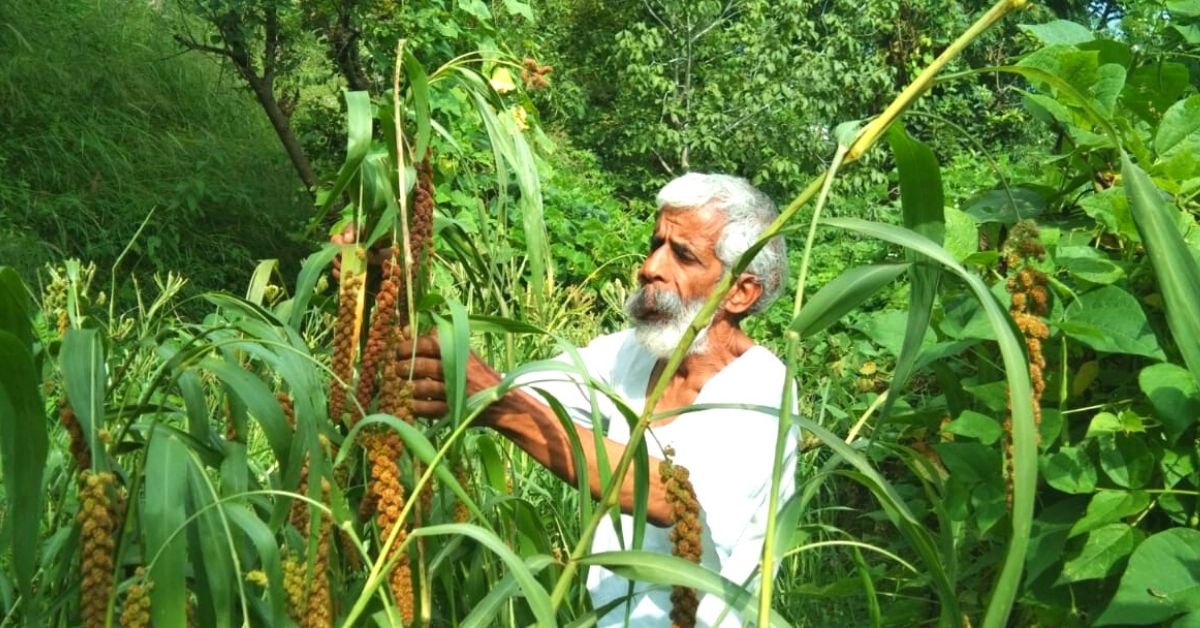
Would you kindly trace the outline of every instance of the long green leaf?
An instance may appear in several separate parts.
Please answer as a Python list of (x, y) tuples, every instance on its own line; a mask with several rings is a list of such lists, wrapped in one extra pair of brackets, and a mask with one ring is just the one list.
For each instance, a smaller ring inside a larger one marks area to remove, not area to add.
[[(734, 609), (739, 609), (747, 619), (755, 615), (755, 598), (742, 587), (701, 566), (673, 555), (637, 550), (605, 552), (590, 555), (579, 560), (583, 564), (604, 567), (627, 579), (656, 584), (690, 587), (709, 594), (716, 595)], [(769, 625), (784, 627), (791, 625), (772, 609)]]
[(150, 591), (152, 624), (163, 628), (185, 626), (187, 594), (187, 534), (172, 535), (184, 525), (186, 514), (183, 505), (185, 500), (188, 457), (186, 447), (166, 430), (154, 429), (150, 435), (145, 470), (145, 497), (140, 524), (143, 531), (146, 555), (150, 561), (149, 578), (154, 584)]
[[(482, 628), (493, 625), (502, 604), (513, 595), (517, 588), (518, 582), (515, 573), (509, 571), (500, 582), (492, 586), (490, 591), (471, 611), (458, 625), (462, 628)], [(530, 574), (536, 574), (555, 561), (549, 556), (543, 555), (536, 555), (526, 559), (525, 564)]]
[(1013, 503), (1011, 519), (1011, 535), (1001, 571), (996, 580), (983, 622), (984, 628), (999, 628), (1006, 623), (1018, 589), (1029, 540), (1037, 478), (1037, 429), (1034, 423), (1031, 386), (1022, 343), (1017, 340), (1011, 320), (980, 278), (968, 272), (949, 253), (926, 237), (905, 228), (850, 218), (831, 218), (824, 220), (825, 224), (898, 244), (928, 257), (965, 281), (982, 305), (988, 321), (996, 335), (1002, 356), (1011, 400), (1013, 423)]
[(272, 621), (273, 625), (280, 626), (286, 624), (286, 598), (283, 587), (283, 575), (278, 544), (270, 528), (257, 516), (246, 507), (235, 503), (223, 503), (225, 513), (234, 524), (239, 527), (251, 541), (259, 554), (260, 566), (267, 576)]
[(1163, 296), (1168, 326), (1193, 378), (1200, 384), (1200, 268), (1179, 231), (1175, 212), (1164, 200), (1162, 194), (1143, 170), (1133, 163), (1126, 154), (1122, 152), (1122, 176), (1131, 212), (1154, 270)]
[(411, 532), (410, 536), (417, 537), (447, 535), (458, 535), (471, 537), (493, 552), (504, 562), (519, 585), (531, 610), (536, 618), (539, 626), (556, 626), (555, 616), (548, 593), (537, 581), (527, 565), (493, 532), (472, 524), (444, 524), (416, 529)]
[(0, 266), (0, 331), (7, 331), (15, 336), (22, 346), (31, 347), (34, 341), (34, 335), (31, 322), (31, 310), (29, 294), (24, 284), (15, 270), (7, 266)]
[(417, 130), (414, 152), (416, 159), (420, 160), (424, 156), (429, 144), (431, 133), (430, 95), (427, 72), (424, 67), (409, 50), (405, 50), (403, 60), (405, 70), (413, 100), (413, 108), (416, 120)]
[(48, 451), (47, 423), (37, 383), (37, 375), (29, 346), (7, 330), (0, 330), (0, 455), (3, 465), (6, 512), (21, 514), (22, 523), (9, 523), (12, 534), (12, 562), (21, 594), (25, 600), (35, 600), (32, 584), (37, 564), (39, 528), (37, 523), (42, 513), (42, 479)]
[(286, 421), (280, 404), (266, 384), (255, 375), (239, 366), (217, 358), (207, 358), (200, 362), (200, 367), (210, 371), (235, 394), (246, 406), (262, 428), (263, 432), (277, 459), (283, 461), (288, 459), (292, 437), (292, 431)]
[(196, 522), (190, 532), (196, 543), (188, 547), (198, 587), (197, 591), (203, 618), (205, 611), (212, 614), (207, 618), (202, 619), (202, 623), (219, 628), (227, 628), (233, 625), (236, 609), (234, 589), (236, 582), (239, 589), (241, 581), (234, 566), (224, 509), (228, 504), (220, 502), (203, 468), (194, 462), (190, 456), (184, 456), (187, 465), (186, 476), (192, 505), (197, 512)]
[(884, 286), (890, 283), (909, 268), (909, 263), (861, 266), (849, 269), (827, 284), (804, 304), (799, 314), (791, 323), (790, 329), (797, 332), (801, 338), (810, 336), (826, 328), (860, 305)]
[(334, 184), (325, 197), (323, 202), (311, 220), (307, 235), (313, 232), (351, 181), (358, 173), (359, 168), (371, 145), (373, 119), (369, 94), (364, 91), (346, 91), (345, 96), (347, 111), (347, 155)]
[[(943, 188), (937, 159), (928, 147), (908, 135), (901, 124), (898, 122), (889, 129), (887, 138), (895, 157), (899, 175), (903, 221), (906, 227), (940, 245), (943, 240), (945, 228)], [(914, 372), (922, 341), (928, 329), (937, 292), (940, 273), (937, 268), (924, 263), (924, 257), (910, 250), (907, 256), (913, 264), (910, 269), (911, 288), (905, 335), (889, 387), (888, 397), (880, 414), (882, 420), (886, 419), (900, 393)]]
[(104, 416), (103, 406), (104, 402), (106, 374), (103, 350), (98, 332), (94, 329), (69, 329), (64, 337), (60, 359), (67, 397), (79, 421), (92, 456), (92, 466), (100, 471), (107, 468), (107, 461), (99, 435)]

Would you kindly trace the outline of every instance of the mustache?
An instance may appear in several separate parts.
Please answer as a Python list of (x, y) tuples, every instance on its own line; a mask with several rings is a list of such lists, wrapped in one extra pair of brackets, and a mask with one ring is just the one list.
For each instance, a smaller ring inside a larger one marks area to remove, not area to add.
[(669, 320), (677, 319), (684, 313), (686, 306), (681, 296), (675, 292), (660, 290), (648, 290), (646, 286), (642, 286), (630, 296), (625, 305), (627, 315), (634, 321), (644, 321), (656, 319)]

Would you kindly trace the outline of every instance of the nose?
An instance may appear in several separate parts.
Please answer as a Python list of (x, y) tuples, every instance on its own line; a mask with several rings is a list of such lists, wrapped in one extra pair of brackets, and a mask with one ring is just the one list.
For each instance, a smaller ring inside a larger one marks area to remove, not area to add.
[(638, 275), (639, 284), (644, 285), (656, 282), (661, 282), (664, 278), (665, 252), (666, 246), (660, 246), (650, 252), (640, 268)]

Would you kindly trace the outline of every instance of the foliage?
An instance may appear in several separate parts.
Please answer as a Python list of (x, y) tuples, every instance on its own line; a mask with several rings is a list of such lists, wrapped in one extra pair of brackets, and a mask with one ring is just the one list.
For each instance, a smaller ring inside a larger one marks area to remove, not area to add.
[(154, 272), (187, 267), (189, 277), (207, 287), (233, 289), (241, 283), (256, 257), (271, 256), (291, 261), (297, 256), (289, 240), (277, 236), (304, 218), (292, 182), (272, 146), (269, 128), (254, 115), (254, 106), (229, 89), (218, 72), (202, 60), (176, 57), (174, 47), (162, 38), (154, 15), (146, 3), (71, 2), (6, 4), (0, 11), (0, 58), (1, 125), (7, 130), (0, 140), (0, 259), (15, 266), (28, 280), (46, 260), (83, 256), (97, 263), (105, 274), (120, 260), (119, 274), (149, 278)]

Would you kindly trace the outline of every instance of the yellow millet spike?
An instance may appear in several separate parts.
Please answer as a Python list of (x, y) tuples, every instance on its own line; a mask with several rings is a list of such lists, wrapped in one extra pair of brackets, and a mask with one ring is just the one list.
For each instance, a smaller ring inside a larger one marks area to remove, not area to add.
[(114, 532), (117, 527), (108, 491), (115, 483), (115, 477), (109, 472), (96, 473), (86, 470), (80, 474), (80, 510), (76, 518), (81, 528), (81, 624), (86, 628), (103, 628), (106, 623), (108, 601), (113, 589), (113, 560), (115, 547)]
[[(673, 508), (675, 523), (669, 534), (673, 547), (672, 554), (698, 564), (700, 560), (702, 548), (701, 534), (702, 530), (699, 518), (699, 504), (689, 477), (688, 469), (670, 462), (675, 452), (668, 446), (664, 451), (664, 460), (659, 465), (660, 478), (666, 485), (667, 497)], [(670, 615), (672, 628), (694, 628), (699, 602), (696, 590), (688, 587), (673, 587), (671, 596), (672, 608)]]
[(361, 324), (364, 295), (364, 275), (351, 272), (344, 263), (341, 273), (341, 285), (339, 291), (337, 315), (334, 332), (334, 342), (331, 366), (334, 377), (330, 383), (329, 406), (330, 421), (342, 421), (346, 405), (347, 388), (352, 382), (354, 361)]
[(145, 580), (145, 569), (140, 566), (137, 570), (136, 575), (140, 580), (128, 588), (120, 617), (120, 627), (125, 628), (149, 628), (151, 620), (149, 592), (153, 584)]
[(290, 618), (299, 624), (307, 614), (307, 598), (305, 594), (305, 568), (304, 564), (288, 556), (283, 562), (284, 588), (287, 599), (287, 611)]
[[(376, 377), (381, 360), (393, 351), (388, 350), (394, 346), (393, 326), (396, 318), (396, 309), (402, 285), (401, 266), (393, 259), (387, 259), (382, 264), (383, 278), (372, 311), (372, 320), (360, 366), (356, 395), (359, 407), (366, 410), (376, 391)], [(357, 406), (351, 415), (356, 423), (361, 416)]]
[[(332, 598), (329, 581), (330, 567), (330, 554), (332, 542), (332, 520), (326, 516), (321, 517), (311, 582), (307, 597), (307, 611), (300, 622), (301, 628), (328, 628), (332, 626)], [(328, 482), (322, 480), (323, 495), (328, 496)]]

